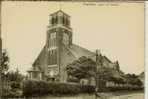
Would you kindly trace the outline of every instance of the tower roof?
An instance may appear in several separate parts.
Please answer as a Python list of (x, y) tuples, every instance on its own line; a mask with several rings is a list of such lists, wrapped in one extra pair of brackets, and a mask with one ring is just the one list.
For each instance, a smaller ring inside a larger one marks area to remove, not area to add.
[(70, 17), (68, 14), (61, 10), (59, 10), (55, 12), (50, 14), (50, 16), (57, 15), (55, 14), (62, 13), (68, 17)]

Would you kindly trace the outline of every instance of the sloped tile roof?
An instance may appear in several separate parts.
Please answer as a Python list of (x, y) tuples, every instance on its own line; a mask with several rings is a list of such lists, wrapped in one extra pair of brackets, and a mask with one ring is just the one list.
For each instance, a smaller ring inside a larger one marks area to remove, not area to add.
[(46, 51), (45, 46), (44, 46), (37, 58), (35, 60), (33, 64), (33, 66), (35, 66), (39, 67), (40, 70), (44, 70), (44, 67), (41, 65), (45, 65), (46, 59)]
[[(78, 45), (74, 44), (73, 44), (69, 47), (67, 47), (63, 45), (61, 46), (64, 48), (62, 52), (63, 57), (62, 55), (61, 57), (63, 61), (64, 59), (65, 63), (69, 63), (73, 61), (78, 59), (79, 58), (83, 56), (85, 56), (92, 59), (92, 60), (96, 61), (96, 59), (95, 52), (92, 52)], [(39, 67), (39, 69), (44, 71), (45, 67), (47, 62), (46, 63), (46, 58), (48, 58), (47, 55), (45, 45), (36, 59), (33, 64), (33, 66), (35, 66)], [(104, 65), (107, 67), (113, 68), (114, 64), (105, 56), (100, 56), (100, 57), (103, 61)]]
[(91, 57), (89, 58), (95, 57), (95, 53), (88, 50), (75, 44), (72, 45), (72, 47), (71, 45), (69, 49), (72, 54), (73, 52), (73, 54), (76, 58), (80, 58), (82, 56)]

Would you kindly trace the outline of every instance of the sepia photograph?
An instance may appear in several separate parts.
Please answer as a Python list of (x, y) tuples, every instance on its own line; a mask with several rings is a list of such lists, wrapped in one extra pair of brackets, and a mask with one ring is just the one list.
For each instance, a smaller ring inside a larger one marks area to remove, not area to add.
[(144, 44), (145, 36), (145, 1), (135, 2), (102, 2), (70, 1), (21, 1), (1, 1), (0, 4), (0, 45), (0, 99), (144, 99), (145, 79), (145, 48)]

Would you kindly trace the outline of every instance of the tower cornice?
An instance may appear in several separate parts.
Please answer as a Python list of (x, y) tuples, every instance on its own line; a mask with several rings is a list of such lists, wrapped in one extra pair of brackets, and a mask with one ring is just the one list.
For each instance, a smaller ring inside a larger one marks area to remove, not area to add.
[(72, 32), (72, 28), (68, 27), (58, 24), (59, 25), (52, 26), (48, 26), (48, 30), (54, 29), (57, 28), (62, 28), (67, 30), (71, 32)]

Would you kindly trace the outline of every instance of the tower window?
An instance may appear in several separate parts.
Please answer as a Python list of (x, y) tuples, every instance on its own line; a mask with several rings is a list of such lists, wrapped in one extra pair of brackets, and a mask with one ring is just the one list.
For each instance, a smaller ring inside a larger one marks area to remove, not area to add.
[(69, 20), (67, 18), (67, 26), (69, 26)]
[(58, 16), (56, 16), (55, 19), (55, 24), (59, 23), (58, 22)]
[(52, 33), (51, 32), (50, 39), (52, 39), (56, 38), (56, 32)]
[(63, 43), (66, 45), (70, 44), (69, 43), (69, 37), (67, 33), (63, 33)]
[(63, 17), (61, 16), (59, 16), (59, 20), (60, 22), (58, 23), (62, 24), (63, 20)]
[(55, 19), (56, 18), (52, 17), (51, 22), (52, 26), (53, 25), (55, 24)]
[(56, 47), (56, 32), (52, 32), (54, 33), (51, 33), (49, 39), (48, 38), (49, 46), (50, 49)]
[(65, 17), (63, 15), (63, 24), (65, 24)]

